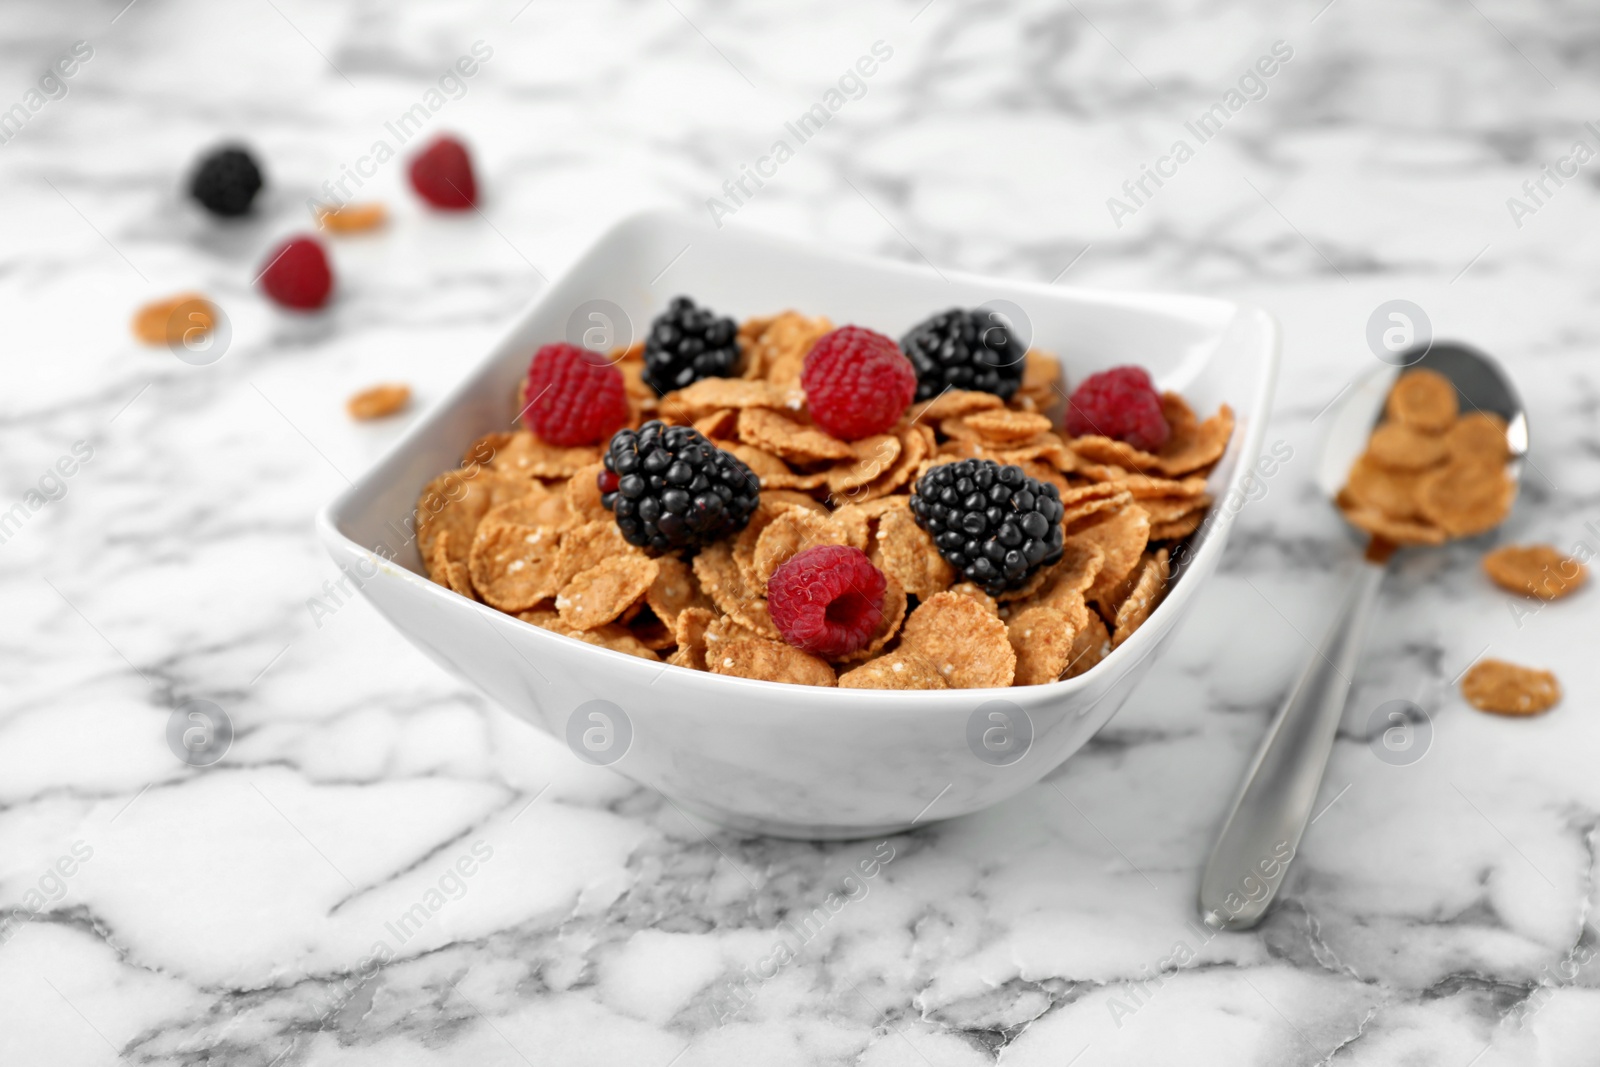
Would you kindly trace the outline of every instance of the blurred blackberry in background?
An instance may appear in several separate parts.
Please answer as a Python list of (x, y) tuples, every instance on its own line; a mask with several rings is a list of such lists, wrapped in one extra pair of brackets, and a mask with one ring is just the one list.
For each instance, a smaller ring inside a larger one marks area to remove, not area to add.
[(224, 217), (237, 217), (247, 213), (263, 184), (260, 168), (250, 154), (241, 147), (227, 146), (215, 150), (202, 158), (191, 177), (189, 193), (212, 214)]

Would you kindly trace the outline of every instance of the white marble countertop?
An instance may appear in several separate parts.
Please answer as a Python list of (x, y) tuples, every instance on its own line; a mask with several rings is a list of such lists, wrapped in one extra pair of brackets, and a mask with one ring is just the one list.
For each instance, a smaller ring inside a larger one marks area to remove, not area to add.
[[(1391, 578), (1312, 828), (1274, 913), (1256, 932), (1208, 936), (1193, 923), (1197, 873), (1237, 779), (1354, 558), (1352, 542), (1309, 484), (1320, 410), (1373, 361), (1363, 336), (1374, 308), (1401, 297), (1424, 307), (1438, 334), (1475, 341), (1507, 363), (1533, 412), (1534, 461), (1503, 539), (1600, 546), (1600, 388), (1594, 272), (1600, 204), (1593, 164), (1559, 186), (1541, 172), (1597, 138), (1596, 12), (1578, 3), (1016, 3), (729, 4), (690, 0), (436, 3), (12, 3), (0, 34), (0, 108), (10, 108), (79, 39), (93, 52), (0, 148), (1, 513), (24, 505), (0, 550), (0, 914), (27, 918), (0, 926), (0, 1064), (863, 1064), (1576, 1064), (1600, 1061), (1600, 967), (1595, 966), (1600, 792), (1594, 590), (1521, 619), (1476, 569), (1482, 542), (1406, 557)], [(644, 206), (699, 211), (878, 40), (894, 50), (865, 89), (735, 212), (736, 222), (942, 267), (1066, 284), (1215, 293), (1263, 304), (1285, 325), (1284, 367), (1269, 438), (1294, 454), (1242, 516), (1221, 571), (1126, 708), (1088, 749), (1013, 803), (893, 839), (894, 862), (744, 1009), (718, 1019), (721, 991), (767, 951), (785, 917), (814, 907), (871, 844), (812, 846), (694, 827), (655, 794), (588, 766), (433, 668), (360, 600), (316, 620), (306, 605), (336, 573), (312, 537), (311, 514), (400, 434), (408, 419), (352, 425), (343, 398), (376, 380), (409, 380), (423, 407), (456, 382), (513, 314), (612, 220)], [(482, 214), (426, 215), (391, 162), (361, 190), (395, 212), (387, 233), (335, 243), (340, 292), (325, 314), (291, 319), (249, 286), (267, 243), (308, 224), (303, 207), (480, 41), (493, 53), (429, 122), (470, 139), (484, 190)], [(254, 145), (269, 171), (270, 195), (252, 222), (223, 227), (200, 217), (177, 193), (193, 155), (226, 136)], [(231, 348), (207, 367), (133, 344), (126, 323), (141, 302), (191, 287), (213, 295), (231, 320)], [(1450, 682), (1483, 651), (1556, 670), (1567, 695), (1549, 715), (1517, 722), (1472, 711)], [(237, 733), (224, 760), (204, 770), (180, 765), (163, 740), (171, 710), (195, 698), (224, 707)], [(1379, 759), (1365, 716), (1392, 698), (1416, 700), (1432, 719), (1427, 754), (1404, 767)], [(1290, 53), (1203, 142), (1185, 126), (1220, 101), (1278, 40)], [(393, 926), (417, 902), (442, 898), (422, 928)], [(1126, 200), (1145, 163), (1171, 176)]]

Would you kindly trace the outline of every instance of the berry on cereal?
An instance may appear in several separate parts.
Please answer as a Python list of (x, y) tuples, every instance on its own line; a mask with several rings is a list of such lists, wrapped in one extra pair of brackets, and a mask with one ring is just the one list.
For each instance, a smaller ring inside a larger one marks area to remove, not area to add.
[(801, 382), (814, 423), (839, 440), (854, 441), (886, 432), (897, 423), (914, 398), (918, 384), (913, 366), (890, 338), (859, 326), (844, 326), (817, 339), (804, 359)]
[(973, 458), (933, 467), (916, 482), (910, 505), (919, 525), (930, 534), (941, 555), (965, 578), (994, 596), (1023, 586), (1040, 567), (1056, 563), (1063, 554), (1062, 504), (1057, 486), (1027, 477), (1020, 467), (1000, 464), (990, 459)]
[(469, 153), (461, 141), (448, 135), (440, 135), (410, 161), (409, 172), (411, 184), (420, 197), (434, 207), (445, 210), (463, 210), (473, 207), (477, 200), (477, 188)]
[(200, 160), (190, 179), (189, 194), (213, 215), (226, 218), (238, 217), (248, 213), (256, 196), (264, 184), (260, 168), (248, 151), (238, 145), (227, 145), (214, 150)]
[(667, 309), (653, 320), (644, 348), (644, 381), (660, 395), (685, 388), (697, 381), (709, 378), (728, 378), (735, 374), (739, 363), (738, 326), (732, 318), (718, 317), (710, 309), (697, 307), (689, 297), (680, 295), (672, 300)]
[(307, 235), (289, 239), (272, 252), (258, 278), (264, 292), (279, 305), (298, 310), (316, 310), (325, 304), (333, 288), (333, 276), (327, 256), (319, 242)]
[(826, 659), (841, 659), (867, 646), (883, 619), (887, 579), (860, 549), (844, 545), (815, 545), (791, 556), (772, 573), (767, 583), (768, 610), (773, 623), (787, 644)]
[(759, 480), (737, 456), (716, 447), (692, 427), (669, 427), (654, 419), (636, 431), (622, 428), (611, 439), (598, 480), (604, 506), (614, 514), (618, 530), (629, 543), (663, 553), (702, 546), (744, 529), (759, 501)]
[(628, 422), (629, 414), (624, 380), (620, 370), (604, 356), (565, 342), (543, 345), (532, 358), (525, 387), (523, 421), (543, 442), (563, 447), (599, 444)]
[(989, 311), (953, 308), (922, 321), (902, 338), (899, 346), (914, 367), (917, 380), (916, 401), (929, 400), (950, 389), (984, 392), (1009, 400), (1023, 381), (1026, 350), (1007, 324)]
[(1066, 418), (1066, 428), (1073, 436), (1094, 435), (1124, 442), (1146, 452), (1156, 452), (1167, 442), (1171, 429), (1162, 409), (1162, 400), (1146, 371), (1138, 366), (1123, 366), (1093, 374), (1083, 380), (1072, 393)]

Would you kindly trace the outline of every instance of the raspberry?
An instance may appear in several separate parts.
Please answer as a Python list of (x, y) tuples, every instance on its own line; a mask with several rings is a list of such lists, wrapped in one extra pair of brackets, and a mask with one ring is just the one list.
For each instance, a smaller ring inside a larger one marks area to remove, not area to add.
[(820, 337), (804, 359), (801, 380), (813, 421), (826, 432), (843, 440), (857, 440), (887, 431), (899, 420), (916, 393), (917, 377), (912, 365), (892, 339), (862, 327), (844, 326)]
[(426, 201), (437, 208), (448, 210), (463, 210), (474, 206), (477, 196), (476, 183), (470, 159), (464, 143), (445, 134), (436, 139), (410, 161), (410, 180), (417, 193)]
[(1080, 383), (1072, 394), (1066, 419), (1066, 428), (1071, 436), (1096, 435), (1117, 439), (1147, 452), (1157, 451), (1170, 436), (1170, 428), (1162, 412), (1160, 399), (1147, 372), (1138, 366), (1122, 366), (1091, 375)]
[(629, 543), (661, 552), (697, 548), (745, 528), (759, 502), (759, 480), (737, 456), (716, 447), (690, 426), (669, 427), (654, 419), (635, 431), (624, 428), (612, 437), (597, 481), (603, 506), (613, 512), (618, 529)]
[(259, 277), (262, 288), (271, 299), (286, 307), (304, 310), (314, 310), (324, 305), (333, 287), (333, 277), (327, 257), (322, 247), (313, 237), (301, 236), (290, 239), (278, 247), (269, 258)]
[(238, 146), (225, 146), (211, 152), (200, 160), (190, 180), (189, 194), (215, 216), (236, 217), (248, 212), (255, 197), (263, 185), (263, 178), (258, 165), (248, 152)]
[(867, 646), (882, 621), (886, 578), (861, 550), (849, 546), (821, 545), (801, 551), (777, 568), (766, 585), (770, 617), (787, 644), (823, 658), (836, 659)]
[(530, 430), (546, 443), (562, 447), (598, 444), (628, 422), (629, 414), (623, 376), (605, 357), (568, 343), (552, 343), (539, 348), (532, 359), (525, 387), (523, 420)]

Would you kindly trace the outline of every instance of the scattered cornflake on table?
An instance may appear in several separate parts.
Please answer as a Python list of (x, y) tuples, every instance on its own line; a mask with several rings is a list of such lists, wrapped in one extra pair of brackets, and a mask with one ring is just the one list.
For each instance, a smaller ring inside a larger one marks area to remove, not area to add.
[(320, 227), (334, 233), (353, 233), (369, 231), (383, 226), (387, 220), (387, 209), (380, 203), (367, 203), (320, 209), (316, 218)]
[(405, 408), (412, 394), (408, 385), (389, 383), (375, 386), (351, 396), (346, 403), (347, 410), (351, 417), (363, 421), (381, 418), (394, 414)]
[(209, 334), (216, 321), (216, 309), (202, 294), (187, 292), (147, 304), (140, 308), (133, 319), (132, 328), (135, 337), (145, 345), (164, 346), (202, 339)]
[(1506, 545), (1486, 554), (1482, 562), (1483, 569), (1492, 581), (1509, 591), (1546, 600), (1553, 600), (1570, 594), (1583, 585), (1587, 578), (1587, 570), (1582, 563), (1565, 555), (1549, 545)]
[(1504, 715), (1521, 716), (1536, 714), (1552, 708), (1561, 699), (1561, 689), (1555, 676), (1547, 671), (1524, 667), (1501, 660), (1485, 659), (1474, 665), (1461, 680), (1461, 690), (1467, 701), (1480, 710)]

